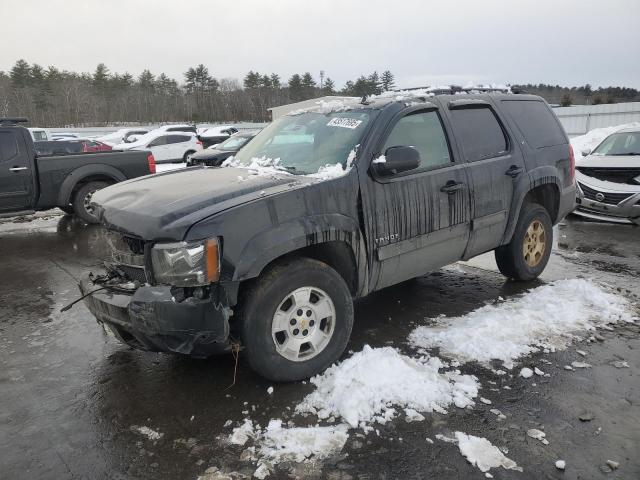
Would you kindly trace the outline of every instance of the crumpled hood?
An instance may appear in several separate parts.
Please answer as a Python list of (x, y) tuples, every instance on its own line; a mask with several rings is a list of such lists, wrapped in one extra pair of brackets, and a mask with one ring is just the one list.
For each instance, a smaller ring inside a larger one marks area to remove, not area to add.
[(249, 170), (241, 168), (199, 168), (195, 167), (142, 177), (113, 185), (95, 193), (92, 202), (100, 219), (107, 227), (132, 234), (146, 240), (167, 241), (181, 241), (185, 236), (189, 228), (198, 221), (232, 207), (266, 196), (308, 183), (311, 179), (285, 174), (252, 175)]

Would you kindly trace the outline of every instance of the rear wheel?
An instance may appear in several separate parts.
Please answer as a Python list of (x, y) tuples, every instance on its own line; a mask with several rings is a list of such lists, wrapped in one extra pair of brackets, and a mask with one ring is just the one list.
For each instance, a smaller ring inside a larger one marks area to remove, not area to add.
[(188, 151), (184, 154), (183, 159), (184, 162), (188, 162), (190, 158), (195, 152), (190, 150), (191, 151)]
[(350, 336), (353, 323), (353, 305), (350, 292), (343, 278), (329, 266), (316, 260), (302, 258), (285, 262), (273, 267), (263, 274), (245, 293), (240, 315), (242, 340), (248, 360), (252, 368), (265, 378), (276, 381), (294, 381), (304, 379), (321, 372), (338, 359), (343, 352)]
[(507, 277), (519, 281), (529, 281), (535, 279), (542, 273), (548, 262), (551, 251), (553, 239), (553, 228), (550, 216), (546, 209), (540, 205), (535, 203), (523, 205), (514, 234), (510, 243), (495, 249), (495, 257), (500, 272)]
[(72, 201), (73, 209), (76, 215), (87, 223), (95, 224), (100, 222), (93, 212), (93, 208), (90, 203), (93, 195), (95, 192), (109, 185), (109, 183), (100, 181), (96, 181), (94, 182), (89, 182), (80, 187), (77, 191)]

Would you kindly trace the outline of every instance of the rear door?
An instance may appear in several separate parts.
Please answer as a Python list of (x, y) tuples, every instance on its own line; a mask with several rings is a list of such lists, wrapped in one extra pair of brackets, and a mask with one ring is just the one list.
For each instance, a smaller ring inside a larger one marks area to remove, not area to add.
[(472, 209), (471, 214), (472, 218), (469, 244), (464, 256), (468, 258), (493, 249), (499, 245), (505, 231), (514, 191), (514, 182), (525, 173), (524, 162), (520, 149), (510, 140), (505, 127), (489, 102), (475, 99), (471, 100), (463, 100), (448, 101), (448, 114), (459, 149), (469, 166), (469, 175), (472, 188)]
[(166, 161), (171, 159), (169, 150), (168, 149), (167, 141), (168, 135), (163, 135), (158, 137), (153, 140), (148, 144), (147, 149), (151, 151), (156, 161)]
[(170, 159), (175, 160), (181, 160), (186, 152), (188, 150), (192, 147), (191, 142), (191, 136), (185, 135), (173, 134), (168, 137), (168, 147), (170, 154)]
[(454, 158), (440, 114), (435, 106), (430, 108), (406, 111), (395, 117), (384, 135), (378, 150), (382, 154), (391, 146), (413, 146), (420, 154), (421, 163), (418, 169), (388, 176), (378, 176), (373, 167), (369, 170), (373, 178), (363, 195), (369, 206), (364, 209), (365, 219), (372, 231), (368, 233), (368, 239), (375, 257), (371, 281), (372, 289), (379, 289), (426, 273), (461, 258), (468, 242), (470, 219), (469, 191), (465, 165)]
[(32, 169), (33, 163), (28, 154), (29, 150), (25, 142), (21, 129), (8, 127), (10, 128), (0, 128), (0, 212), (7, 212), (25, 210), (32, 207), (35, 195)]

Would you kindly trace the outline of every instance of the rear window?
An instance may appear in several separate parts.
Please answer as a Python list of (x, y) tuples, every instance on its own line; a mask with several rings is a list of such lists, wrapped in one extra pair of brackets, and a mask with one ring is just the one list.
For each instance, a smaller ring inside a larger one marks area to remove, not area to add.
[(568, 143), (557, 119), (548, 106), (543, 101), (503, 100), (502, 105), (503, 108), (513, 120), (529, 145), (535, 148), (540, 148), (564, 144)]
[(455, 134), (461, 143), (466, 159), (471, 162), (499, 156), (505, 154), (508, 148), (508, 143), (501, 126), (492, 110), (487, 107), (471, 107), (451, 110), (451, 116)]
[(0, 132), (0, 162), (9, 160), (17, 156), (18, 150), (16, 136), (13, 132), (9, 131)]

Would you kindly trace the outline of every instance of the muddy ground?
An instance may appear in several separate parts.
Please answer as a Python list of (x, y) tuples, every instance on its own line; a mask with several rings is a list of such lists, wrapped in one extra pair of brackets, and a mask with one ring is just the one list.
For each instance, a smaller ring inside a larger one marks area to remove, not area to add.
[[(204, 361), (130, 350), (102, 331), (81, 303), (65, 314), (59, 309), (77, 296), (76, 279), (95, 265), (105, 249), (101, 227), (83, 225), (67, 216), (50, 212), (14, 221), (0, 221), (0, 479), (195, 479), (210, 467), (251, 476), (256, 465), (243, 459), (243, 448), (223, 442), (232, 429), (223, 424), (242, 421), (246, 411), (263, 425), (271, 418), (291, 418), (290, 410), (313, 388), (308, 384), (277, 384), (271, 396), (266, 391), (271, 384), (256, 376), (240, 357), (234, 386), (234, 358), (220, 357)], [(462, 457), (456, 445), (441, 442), (427, 443), (425, 438), (458, 430), (489, 439), (494, 445), (508, 447), (508, 456), (524, 469), (523, 473), (492, 468), (491, 473), (498, 479), (556, 479), (640, 478), (640, 331), (633, 325), (600, 332), (599, 340), (581, 343), (563, 352), (530, 356), (521, 365), (539, 366), (552, 376), (529, 379), (495, 375), (481, 366), (465, 365), (462, 372), (478, 375), (483, 387), (480, 393), (494, 404), (478, 404), (471, 411), (452, 408), (449, 414), (427, 414), (424, 422), (405, 423), (401, 418), (380, 427), (380, 435), (360, 436), (353, 431), (341, 454), (320, 464), (280, 465), (272, 478), (391, 479), (480, 479), (486, 477)], [(497, 272), (490, 254), (379, 292), (357, 303), (354, 333), (348, 349), (357, 352), (364, 344), (405, 348), (407, 335), (414, 327), (437, 315), (460, 316), (500, 297), (507, 298), (549, 280), (583, 276), (614, 285), (635, 302), (640, 294), (640, 227), (583, 222), (572, 217), (558, 227), (552, 260), (541, 281), (527, 285), (506, 282)], [(151, 441), (132, 430), (133, 426), (147, 426), (165, 434), (159, 441)], [(525, 435), (528, 428), (544, 429), (549, 446)], [(593, 368), (571, 371), (562, 369), (573, 360), (588, 361)], [(553, 464), (558, 458), (566, 461), (566, 470), (560, 473)], [(507, 416), (502, 422), (488, 410), (497, 408)], [(615, 368), (613, 361), (626, 360), (630, 368)], [(616, 471), (607, 466), (607, 459), (620, 463)], [(576, 353), (577, 348), (586, 351), (586, 358)]]

